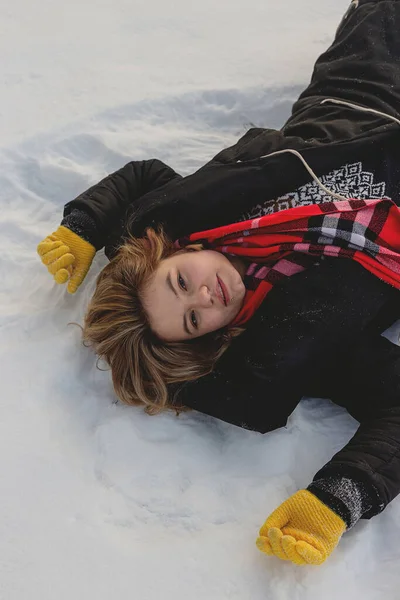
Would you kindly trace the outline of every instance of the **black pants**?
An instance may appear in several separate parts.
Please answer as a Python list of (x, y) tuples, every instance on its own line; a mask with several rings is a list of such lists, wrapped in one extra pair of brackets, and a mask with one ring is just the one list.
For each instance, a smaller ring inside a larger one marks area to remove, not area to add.
[[(326, 127), (327, 116), (333, 121), (349, 115), (348, 110), (344, 107), (319, 104), (322, 98), (336, 98), (377, 110), (400, 118), (400, 0), (353, 0), (339, 25), (332, 45), (320, 56), (315, 65), (310, 84), (295, 103), (292, 110), (292, 115), (282, 129), (285, 135), (295, 135), (308, 139), (321, 137), (320, 127)], [(307, 120), (307, 112), (312, 110), (313, 128)], [(355, 121), (362, 116), (354, 110), (351, 119)]]

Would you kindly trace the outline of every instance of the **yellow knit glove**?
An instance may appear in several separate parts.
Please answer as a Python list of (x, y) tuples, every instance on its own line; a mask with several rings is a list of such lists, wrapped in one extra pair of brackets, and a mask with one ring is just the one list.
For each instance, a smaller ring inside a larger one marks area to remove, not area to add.
[(308, 490), (300, 490), (284, 502), (270, 515), (261, 528), (256, 543), (259, 549), (270, 556), (274, 555), (283, 560), (289, 560), (298, 565), (312, 564), (318, 565), (324, 562), (337, 545), (346, 527), (345, 522)]
[(54, 277), (55, 281), (60, 284), (65, 283), (69, 278), (69, 283), (67, 289), (70, 294), (74, 294), (83, 281), (90, 267), (96, 252), (95, 247), (64, 226), (59, 226), (57, 230), (52, 234), (46, 237), (38, 246), (37, 251), (43, 263)]

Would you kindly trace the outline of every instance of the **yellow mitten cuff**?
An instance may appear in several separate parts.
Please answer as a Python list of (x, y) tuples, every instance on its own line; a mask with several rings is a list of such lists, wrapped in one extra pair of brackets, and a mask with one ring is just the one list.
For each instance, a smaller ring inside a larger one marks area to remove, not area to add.
[(337, 545), (346, 527), (345, 522), (329, 508), (310, 492), (306, 490), (300, 490), (284, 502), (270, 515), (261, 528), (256, 544), (261, 551), (269, 555), (274, 555), (283, 560), (289, 560), (298, 565), (312, 564), (317, 565), (323, 563)]
[(46, 237), (38, 246), (37, 251), (43, 263), (54, 277), (57, 283), (65, 283), (69, 278), (68, 291), (74, 294), (83, 281), (90, 267), (96, 252), (94, 246), (64, 226), (59, 226), (57, 230), (52, 234)]

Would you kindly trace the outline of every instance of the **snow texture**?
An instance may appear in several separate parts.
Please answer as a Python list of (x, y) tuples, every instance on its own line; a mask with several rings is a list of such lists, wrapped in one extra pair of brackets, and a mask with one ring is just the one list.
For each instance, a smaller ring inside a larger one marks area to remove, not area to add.
[(64, 204), (95, 181), (131, 160), (158, 157), (188, 175), (225, 146), (233, 143), (251, 125), (279, 127), (289, 115), (292, 103), (309, 80), (314, 60), (329, 45), (347, 0), (303, 1), (239, 0), (164, 1), (124, 0), (40, 0), (0, 0), (0, 275), (0, 355), (2, 391), (0, 409), (0, 600), (103, 600), (111, 598), (172, 599), (331, 600), (341, 598), (398, 598), (400, 505), (396, 499), (381, 515), (353, 527), (324, 566), (302, 568), (260, 554), (255, 546), (256, 532), (270, 512), (296, 490), (307, 486), (316, 471), (351, 438), (358, 424), (344, 411), (326, 400), (305, 399), (290, 418), (287, 427), (263, 436), (194, 413), (148, 417), (140, 410), (115, 404), (108, 372), (97, 370), (95, 356), (81, 345), (79, 324), (105, 258), (100, 252), (80, 293), (71, 297), (52, 281), (36, 255), (36, 244), (59, 224)]

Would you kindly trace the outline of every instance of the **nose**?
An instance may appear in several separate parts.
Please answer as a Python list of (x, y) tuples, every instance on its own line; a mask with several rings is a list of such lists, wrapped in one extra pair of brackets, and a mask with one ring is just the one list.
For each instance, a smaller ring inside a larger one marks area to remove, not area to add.
[(209, 289), (206, 285), (203, 285), (199, 288), (197, 296), (197, 301), (199, 305), (199, 307), (206, 308), (212, 305), (213, 304), (213, 300)]

